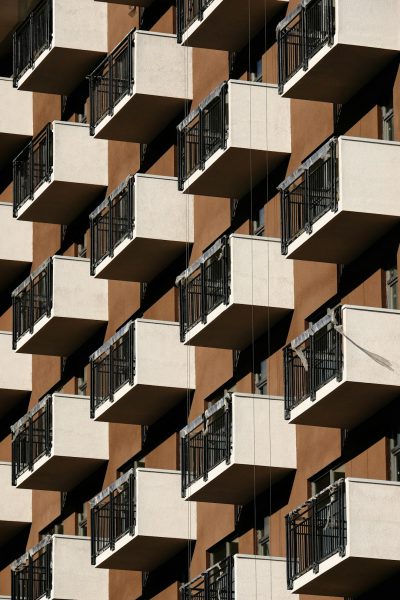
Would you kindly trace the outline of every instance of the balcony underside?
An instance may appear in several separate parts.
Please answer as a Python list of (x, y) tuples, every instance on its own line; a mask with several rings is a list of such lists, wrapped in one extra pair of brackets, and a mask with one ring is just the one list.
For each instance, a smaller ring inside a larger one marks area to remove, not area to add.
[(23, 278), (24, 273), (28, 270), (31, 263), (27, 261), (15, 260), (4, 260), (0, 258), (0, 290), (3, 291), (11, 287), (12, 284), (14, 284)]
[(283, 97), (339, 103), (345, 103), (380, 72), (396, 55), (396, 51), (341, 44), (332, 47), (326, 46), (317, 53), (315, 57), (311, 59), (307, 72), (302, 69), (298, 72), (284, 85)]
[(224, 462), (213, 469), (208, 473), (208, 481), (202, 479), (197, 482), (193, 483), (187, 491), (186, 499), (193, 501), (233, 504), (242, 505), (248, 503), (254, 496), (254, 490), (256, 495), (265, 490), (291, 472), (291, 469), (261, 466), (245, 465), (236, 463), (228, 465)]
[(149, 282), (168, 265), (172, 263), (185, 249), (185, 243), (183, 242), (155, 239), (135, 238), (122, 241), (115, 249), (113, 258), (108, 257), (102, 261), (96, 269), (96, 277), (103, 279), (108, 279), (126, 281)]
[(268, 21), (283, 8), (287, 7), (287, 0), (253, 0), (250, 12), (247, 3), (242, 0), (214, 0), (206, 10), (202, 20), (197, 19), (182, 36), (183, 44), (191, 47), (208, 48), (220, 50), (238, 50), (244, 47), (248, 42), (263, 26), (266, 20)]
[[(120, 141), (143, 143), (149, 143), (184, 109), (185, 99), (172, 98), (153, 95), (136, 93), (133, 87), (133, 94), (125, 97), (116, 105), (113, 116), (106, 116), (95, 128), (95, 138)], [(173, 92), (173, 82), (170, 88)]]
[(266, 307), (232, 304), (228, 306), (221, 305), (208, 315), (206, 324), (198, 324), (186, 334), (185, 343), (194, 346), (241, 350), (250, 345), (253, 339), (252, 334), (253, 330), (255, 340), (290, 312), (287, 308)]
[[(21, 207), (18, 212), (18, 219), (26, 221), (60, 224), (68, 225), (104, 191), (104, 186), (98, 185), (51, 180), (42, 184), (35, 192), (33, 200), (27, 200)], [(71, 171), (71, 180), (75, 176)]]
[(32, 334), (26, 332), (18, 342), (16, 352), (35, 354), (57, 356), (68, 356), (94, 334), (103, 324), (103, 322), (85, 319), (58, 317), (51, 316), (51, 317), (44, 316), (36, 323)]
[(105, 462), (101, 460), (75, 457), (61, 456), (44, 456), (35, 463), (33, 472), (27, 471), (17, 478), (17, 488), (56, 491), (69, 491), (86, 478)]
[(206, 162), (204, 170), (198, 170), (184, 183), (184, 192), (199, 195), (235, 198), (241, 198), (281, 163), (287, 155), (279, 152), (252, 150), (245, 148), (237, 148), (229, 147), (225, 149), (220, 149)]
[(177, 404), (186, 397), (187, 392), (186, 388), (176, 388), (138, 384), (131, 386), (127, 384), (115, 393), (113, 403), (109, 400), (100, 405), (95, 414), (95, 420), (99, 421), (120, 423), (149, 425), (153, 423)]
[(11, 170), (12, 165), (12, 161), (17, 155), (22, 148), (28, 143), (31, 138), (27, 135), (21, 135), (17, 134), (0, 132), (0, 167), (3, 168), (9, 166)]
[(354, 557), (341, 558), (336, 554), (319, 565), (319, 573), (315, 574), (311, 571), (294, 581), (294, 593), (326, 596), (357, 597), (380, 583), (400, 570), (400, 561), (381, 560), (372, 558)]
[(18, 88), (24, 90), (47, 93), (60, 94), (70, 94), (91, 70), (94, 65), (104, 56), (104, 53), (95, 51), (57, 47), (53, 47), (44, 51), (38, 58), (35, 63), (33, 68), (28, 69), (18, 81)]
[(11, 539), (19, 534), (30, 524), (25, 522), (5, 521), (0, 521), (0, 547), (7, 543)]
[(330, 211), (321, 217), (313, 226), (312, 234), (303, 233), (289, 245), (287, 257), (293, 259), (314, 261), (341, 264), (348, 264), (358, 257), (400, 221), (400, 208), (398, 217), (376, 214), (371, 214), (342, 211), (335, 213)]
[(113, 552), (107, 550), (100, 554), (97, 558), (96, 566), (102, 568), (124, 570), (147, 571), (152, 571), (161, 564), (187, 547), (188, 540), (137, 535), (131, 536), (127, 533), (121, 540), (117, 541)]
[(0, 389), (0, 418), (6, 414), (14, 410), (17, 406), (21, 405), (21, 411), (22, 409), (23, 400), (26, 405), (27, 409), (29, 398), (30, 392), (21, 390), (10, 389), (6, 389), (2, 388), (4, 389)]
[(367, 419), (384, 407), (399, 394), (399, 387), (395, 386), (377, 385), (358, 382), (339, 382), (335, 379), (323, 386), (316, 394), (316, 400), (312, 401), (308, 398), (301, 403), (291, 411), (290, 423), (347, 429), (351, 429)]

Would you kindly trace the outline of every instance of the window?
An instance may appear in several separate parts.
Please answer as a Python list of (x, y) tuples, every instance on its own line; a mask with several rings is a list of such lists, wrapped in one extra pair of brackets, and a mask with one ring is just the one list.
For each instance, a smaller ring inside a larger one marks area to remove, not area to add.
[(253, 82), (262, 82), (263, 73), (262, 72), (262, 55), (257, 55), (253, 57), (252, 57), (251, 61), (250, 66), (249, 80)]
[(84, 367), (76, 379), (76, 394), (79, 395), (83, 396), (87, 395), (87, 369), (88, 368)]
[(385, 271), (386, 279), (386, 308), (396, 309), (399, 307), (398, 300), (398, 271), (396, 266), (393, 266)]
[(263, 236), (264, 234), (264, 207), (260, 207), (262, 208), (259, 208), (255, 217), (252, 222), (252, 234), (258, 236)]
[(332, 469), (321, 475), (311, 482), (311, 492), (313, 496), (317, 494), (340, 479), (345, 477), (345, 469), (343, 465), (342, 465)]
[(390, 443), (390, 448), (391, 452), (390, 457), (390, 480), (400, 482), (400, 426), (393, 434)]
[(87, 536), (88, 532), (87, 519), (87, 504), (83, 503), (81, 510), (76, 516), (76, 535), (81, 536)]
[(266, 359), (265, 359), (260, 361), (260, 362), (256, 368), (254, 375), (254, 394), (267, 394), (267, 363)]
[(269, 556), (270, 554), (269, 548), (270, 536), (270, 517), (266, 515), (263, 519), (262, 526), (256, 530), (256, 551), (257, 555), (262, 556)]
[(81, 237), (77, 244), (77, 256), (81, 258), (86, 258), (87, 256), (87, 232), (84, 232)]
[(214, 546), (208, 553), (209, 567), (210, 567), (220, 562), (226, 558), (235, 554), (238, 553), (239, 547), (238, 539), (236, 538), (230, 541), (223, 541)]
[(382, 140), (394, 141), (394, 121), (393, 98), (387, 104), (381, 107), (382, 131)]

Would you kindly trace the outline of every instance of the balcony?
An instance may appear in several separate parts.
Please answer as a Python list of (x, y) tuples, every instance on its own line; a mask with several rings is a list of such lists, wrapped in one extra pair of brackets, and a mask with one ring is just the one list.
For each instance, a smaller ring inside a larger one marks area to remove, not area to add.
[(46, 126), (21, 152), (14, 160), (14, 215), (17, 219), (67, 225), (82, 213), (108, 186), (108, 149), (107, 142), (90, 139), (88, 125), (68, 122), (55, 121)]
[(14, 86), (22, 90), (67, 95), (77, 87), (93, 67), (107, 52), (107, 6), (95, 4), (92, 0), (43, 0), (32, 11), (13, 34)]
[(288, 591), (286, 586), (285, 559), (281, 558), (236, 554), (214, 565), (200, 575), (181, 587), (180, 600), (191, 600), (195, 598), (203, 600), (213, 600), (219, 598), (226, 600), (262, 600), (269, 598), (276, 600), (298, 600), (299, 596)]
[(296, 469), (296, 437), (295, 428), (287, 428), (282, 417), (283, 399), (265, 396), (232, 393), (218, 401), (181, 431), (181, 454), (182, 496), (187, 499), (199, 501), (243, 505), (289, 473)]
[(186, 397), (189, 390), (195, 390), (195, 372), (194, 349), (187, 350), (179, 341), (179, 324), (171, 322), (137, 319), (129, 322), (92, 355), (90, 359), (91, 373), (91, 417), (97, 420), (113, 422), (149, 425), (167, 412)]
[(12, 351), (12, 332), (0, 331), (0, 358), (2, 367), (0, 371), (0, 417), (11, 411), (23, 400), (28, 398), (32, 388), (32, 356), (28, 354), (19, 355)]
[(282, 237), (282, 253), (293, 259), (346, 264), (352, 261), (400, 221), (400, 209), (397, 202), (400, 192), (400, 178), (396, 176), (400, 166), (400, 143), (385, 141), (341, 136), (330, 140), (316, 152), (279, 186), (281, 193)]
[(193, 198), (183, 195), (177, 190), (177, 178), (137, 174), (126, 179), (90, 216), (91, 236), (91, 274), (100, 278), (146, 282), (151, 280), (184, 252), (188, 244), (194, 242), (193, 205)]
[(279, 85), (280, 92), (286, 97), (340, 103), (345, 103), (393, 59), (400, 50), (400, 37), (398, 33), (398, 23), (400, 19), (400, 3), (396, 0), (385, 3), (378, 3), (374, 0), (304, 0), (277, 26)]
[(32, 263), (33, 242), (32, 239), (32, 223), (17, 222), (13, 217), (12, 204), (5, 202), (0, 202), (0, 222), (1, 226), (0, 245), (0, 290), (5, 290), (22, 276)]
[(397, 509), (400, 497), (400, 487), (398, 483), (383, 481), (347, 478), (340, 480), (309, 500), (286, 517), (287, 555), (287, 567), (288, 587), (297, 593), (324, 596), (357, 597), (374, 587), (400, 570), (400, 563), (398, 549), (398, 539), (400, 532), (400, 521)]
[(186, 548), (189, 540), (196, 540), (196, 503), (185, 503), (180, 494), (180, 473), (176, 471), (138, 468), (129, 471), (91, 501), (92, 545), (92, 564), (103, 569), (110, 569), (144, 571), (151, 571), (167, 560)]
[(235, 80), (229, 80), (220, 86), (204, 100), (178, 125), (178, 168), (179, 188), (186, 193), (210, 196), (240, 198), (247, 193), (291, 153), (290, 101), (280, 98), (275, 85)]
[(7, 543), (9, 540), (17, 535), (25, 528), (31, 525), (32, 519), (32, 492), (29, 490), (16, 490), (11, 484), (11, 464), (6, 462), (0, 462), (0, 486), (1, 492), (0, 515), (0, 547)]
[(287, 8), (289, 0), (253, 0), (250, 11), (244, 0), (199, 0), (195, 3), (191, 0), (178, 0), (177, 11), (178, 41), (186, 46), (224, 50), (241, 50), (256, 33), (280, 11)]
[(54, 394), (44, 398), (12, 427), (13, 437), (12, 443), (13, 465), (13, 484), (20, 488), (39, 489), (57, 491), (67, 491), (72, 489), (108, 460), (108, 424), (97, 423), (90, 419), (89, 404), (89, 397), (60, 394)]
[(54, 600), (63, 600), (67, 599), (80, 600), (108, 600), (108, 572), (94, 570), (90, 563), (90, 539), (85, 537), (62, 535), (47, 535), (35, 546), (11, 565), (12, 585), (12, 600), (37, 600), (44, 597)]
[(28, 92), (24, 92), (15, 89), (11, 78), (0, 77), (0, 167), (4, 168), (10, 163), (15, 156), (33, 135), (33, 100), (32, 93)]
[(192, 57), (191, 50), (180, 47), (176, 42), (176, 36), (171, 34), (134, 30), (96, 67), (90, 76), (91, 135), (103, 139), (147, 143), (151, 141), (176, 117), (183, 111), (186, 103), (192, 99)]
[(9, 56), (12, 52), (12, 34), (21, 21), (25, 19), (30, 10), (37, 4), (38, 0), (2, 0), (0, 28), (0, 57)]
[(62, 256), (53, 256), (45, 262), (12, 292), (13, 310), (13, 347), (17, 352), (61, 356), (68, 356), (108, 321), (108, 287), (106, 281), (97, 280), (90, 277), (89, 260)]
[(312, 325), (289, 345), (284, 350), (285, 400), (285, 415), (290, 423), (350, 429), (364, 421), (398, 396), (400, 387), (400, 372), (396, 361), (400, 338), (400, 311), (395, 310), (343, 305)]
[(293, 275), (293, 264), (281, 257), (279, 239), (234, 234), (221, 238), (194, 263), (175, 280), (180, 292), (180, 323), (181, 341), (188, 345), (232, 349), (242, 349), (248, 346), (254, 337), (257, 338), (294, 309)]

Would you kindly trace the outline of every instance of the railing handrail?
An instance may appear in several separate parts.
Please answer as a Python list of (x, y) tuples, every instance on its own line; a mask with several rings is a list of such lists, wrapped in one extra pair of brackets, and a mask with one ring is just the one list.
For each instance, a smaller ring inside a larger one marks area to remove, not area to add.
[[(224, 81), (205, 98), (199, 104), (177, 127), (178, 178), (178, 187), (182, 192), (185, 181), (198, 169), (204, 170), (205, 162), (219, 149), (225, 149), (227, 144), (228, 130), (228, 111), (227, 107), (228, 87), (228, 82)], [(215, 114), (210, 111), (216, 108)], [(193, 162), (193, 166), (188, 163)]]
[[(234, 597), (234, 555), (231, 555), (213, 565), (203, 572), (180, 587), (180, 596), (181, 600), (190, 600), (196, 597), (202, 600), (215, 600), (219, 591), (221, 591), (221, 581), (224, 588), (223, 592), (226, 599), (229, 600)], [(199, 592), (203, 595), (193, 596), (192, 591)]]
[(17, 218), (19, 209), (29, 200), (33, 199), (34, 193), (42, 183), (50, 180), (53, 169), (53, 125), (50, 121), (22, 150), (13, 160), (13, 216)]
[(47, 536), (41, 542), (12, 564), (11, 569), (12, 600), (37, 600), (43, 597), (50, 597), (52, 588), (52, 536)]
[[(208, 477), (208, 473), (219, 464), (224, 461), (229, 464), (232, 451), (232, 404), (231, 395), (227, 394), (193, 421), (180, 431), (181, 445), (181, 486), (182, 497), (186, 496), (187, 489), (196, 481), (202, 478), (206, 481)], [(216, 423), (223, 426), (219, 429), (219, 435), (212, 426)], [(199, 437), (200, 443), (196, 442), (195, 446), (191, 446), (190, 442)], [(196, 474), (192, 476), (194, 469), (193, 461), (198, 466)], [(215, 441), (216, 435), (219, 443), (215, 448)], [(210, 436), (212, 438), (211, 447), (209, 440)], [(195, 454), (193, 458), (193, 449)]]
[[(90, 262), (91, 275), (95, 275), (96, 269), (104, 259), (113, 257), (115, 248), (124, 240), (128, 237), (132, 239), (135, 225), (135, 175), (130, 175), (90, 214), (91, 250)], [(122, 211), (125, 216), (120, 216)], [(121, 205), (125, 202), (124, 206)]]
[[(326, 44), (333, 45), (335, 30), (335, 11), (334, 0), (302, 0), (296, 8), (284, 19), (277, 25), (278, 63), (278, 91), (282, 95), (284, 86), (299, 70), (308, 68), (309, 60)], [(322, 11), (322, 15), (316, 14), (316, 8)]]
[[(187, 333), (199, 322), (206, 323), (208, 315), (221, 303), (228, 305), (230, 296), (230, 236), (224, 236), (209, 251), (205, 252), (195, 264), (195, 268), (191, 267), (175, 280), (179, 291), (179, 306), (180, 338), (183, 343)], [(213, 265), (217, 265), (221, 263), (217, 269), (212, 270)], [(210, 281), (218, 285), (210, 287)]]
[[(13, 349), (16, 349), (18, 340), (28, 331), (33, 334), (33, 329), (36, 323), (44, 316), (50, 317), (53, 304), (53, 257), (50, 257), (36, 270), (21, 283), (12, 293), (13, 323)], [(43, 283), (44, 290), (40, 291), (36, 290), (37, 285)], [(36, 299), (40, 299), (38, 305), (34, 304)]]
[(287, 567), (287, 585), (289, 590), (293, 589), (294, 580), (311, 570), (318, 572), (319, 566), (324, 560), (337, 553), (344, 557), (347, 537), (346, 506), (346, 480), (341, 478), (290, 512), (285, 518), (286, 525)]
[[(114, 550), (116, 541), (126, 534), (133, 535), (135, 530), (136, 522), (136, 488), (135, 484), (136, 480), (136, 473), (135, 469), (131, 469), (128, 473), (114, 483), (91, 501), (90, 513), (91, 523), (91, 563), (95, 566), (97, 557), (107, 549)], [(118, 509), (118, 499), (123, 498), (123, 494), (127, 497), (122, 505), (122, 509), (119, 514)]]
[[(133, 385), (136, 368), (135, 339), (135, 321), (129, 321), (126, 325), (94, 353), (89, 358), (91, 382), (90, 407), (90, 416), (94, 419), (96, 410), (107, 400), (113, 401), (115, 392), (126, 383)], [(123, 357), (125, 370), (123, 372), (124, 377), (114, 382), (114, 377), (121, 374), (121, 370), (114, 370), (115, 365), (114, 352), (122, 347), (125, 340), (127, 341), (126, 356)], [(107, 359), (106, 378), (101, 379), (101, 371), (98, 371), (98, 365), (103, 365)]]
[(338, 141), (337, 137), (333, 137), (306, 160), (288, 177), (278, 186), (281, 197), (281, 236), (282, 254), (287, 254), (289, 245), (303, 232), (312, 233), (312, 226), (328, 211), (336, 212), (338, 208)]
[(307, 398), (315, 400), (317, 391), (324, 385), (333, 379), (341, 380), (343, 371), (342, 324), (341, 305), (315, 323), (311, 324), (309, 328), (289, 344), (283, 348), (284, 362), (284, 394), (285, 418), (290, 420), (291, 410), (300, 404)]
[[(94, 135), (96, 126), (107, 116), (113, 116), (114, 108), (126, 94), (132, 94), (135, 76), (134, 75), (134, 58), (133, 54), (135, 45), (135, 38), (136, 28), (133, 28), (118, 44), (96, 67), (87, 77), (89, 81), (90, 111), (90, 135)], [(124, 52), (126, 52), (127, 59), (126, 63), (120, 61), (119, 65), (122, 69), (126, 69), (125, 78), (115, 77), (114, 70), (118, 64), (117, 59), (122, 57)], [(124, 85), (120, 86), (123, 81)]]
[(185, 32), (194, 21), (203, 19), (203, 14), (206, 8), (213, 3), (214, 0), (197, 0), (197, 9), (196, 6), (196, 2), (192, 2), (190, 5), (194, 13), (190, 14), (188, 9), (189, 7), (188, 2), (191, 0), (177, 0), (177, 6), (176, 10), (177, 20), (177, 39), (178, 43), (182, 43), (182, 37)]
[(12, 427), (12, 484), (16, 485), (18, 478), (27, 470), (32, 471), (36, 462), (44, 455), (50, 456), (53, 438), (52, 423), (52, 396), (48, 395), (42, 400)]
[[(33, 67), (36, 59), (43, 51), (51, 46), (53, 34), (52, 9), (53, 0), (42, 0), (29, 14), (23, 22), (18, 26), (13, 35), (13, 83), (14, 87), (18, 87), (18, 81), (28, 69)], [(39, 18), (42, 12), (45, 16), (43, 24)]]

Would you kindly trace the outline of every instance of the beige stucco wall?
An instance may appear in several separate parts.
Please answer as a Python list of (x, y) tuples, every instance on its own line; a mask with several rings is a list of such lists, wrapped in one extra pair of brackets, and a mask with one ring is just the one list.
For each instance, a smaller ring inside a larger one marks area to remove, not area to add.
[(135, 179), (135, 236), (144, 238), (187, 242), (192, 244), (194, 235), (193, 210), (193, 195), (184, 194), (178, 190), (177, 178), (152, 175), (136, 174)]
[(230, 239), (231, 253), (231, 303), (243, 304), (267, 307), (267, 306), (294, 309), (294, 302), (293, 261), (288, 261), (281, 253), (280, 239), (252, 236), (248, 236), (233, 234)]
[(89, 124), (53, 121), (53, 180), (108, 187), (108, 141), (95, 139), (89, 135)]
[(228, 142), (229, 146), (240, 148), (250, 148), (255, 150), (286, 153), (291, 153), (291, 134), (290, 101), (278, 95), (277, 85), (235, 80), (229, 80), (228, 85), (229, 135)]
[(53, 256), (53, 306), (52, 315), (58, 317), (104, 321), (108, 321), (108, 284), (107, 280), (96, 279), (90, 276), (90, 261), (86, 259), (61, 256)]
[(237, 554), (234, 558), (234, 562), (235, 600), (297, 600), (299, 596), (287, 590), (286, 579), (286, 562), (284, 558), (266, 557)]
[[(33, 253), (32, 238), (33, 240), (32, 231), (33, 227), (31, 222), (17, 221), (13, 216), (13, 208), (11, 203), (4, 202), (0, 202), (0, 222), (1, 226), (0, 245), (0, 260), (20, 261), (28, 263), (32, 262)], [(23, 94), (26, 92), (17, 92)]]
[(336, 38), (338, 43), (388, 49), (400, 50), (400, 4), (399, 0), (381, 0), (378, 2), (375, 0), (336, 0)]
[(135, 73), (135, 93), (142, 94), (160, 96), (167, 98), (191, 99), (193, 95), (192, 80), (192, 48), (182, 48), (177, 42), (175, 35), (162, 33), (150, 32), (138, 30), (135, 34), (134, 63)]
[(9, 134), (29, 136), (33, 136), (33, 94), (30, 92), (19, 90), (13, 87), (13, 83), (11, 78), (0, 77), (0, 130), (1, 134)]
[(17, 354), (12, 349), (12, 336), (11, 332), (0, 332), (0, 333), (0, 350), (1, 358), (0, 381), (0, 389), (8, 390), (32, 391), (32, 354)]
[(107, 5), (97, 3), (92, 0), (53, 0), (53, 30), (54, 34), (53, 45), (65, 48), (76, 48), (80, 50), (107, 52)]
[(135, 384), (149, 385), (165, 387), (195, 389), (195, 370), (194, 349), (182, 345), (179, 338), (179, 324), (172, 322), (138, 319), (135, 322), (135, 347), (136, 363)]
[(5, 462), (0, 462), (0, 488), (1, 492), (0, 511), (0, 521), (4, 521), (22, 523), (31, 523), (32, 519), (32, 490), (18, 489), (11, 484), (11, 463)]
[(136, 497), (136, 535), (152, 536), (160, 538), (185, 539), (197, 539), (197, 518), (196, 503), (185, 501), (181, 496), (181, 473), (176, 471), (137, 468), (136, 473), (135, 489)]

